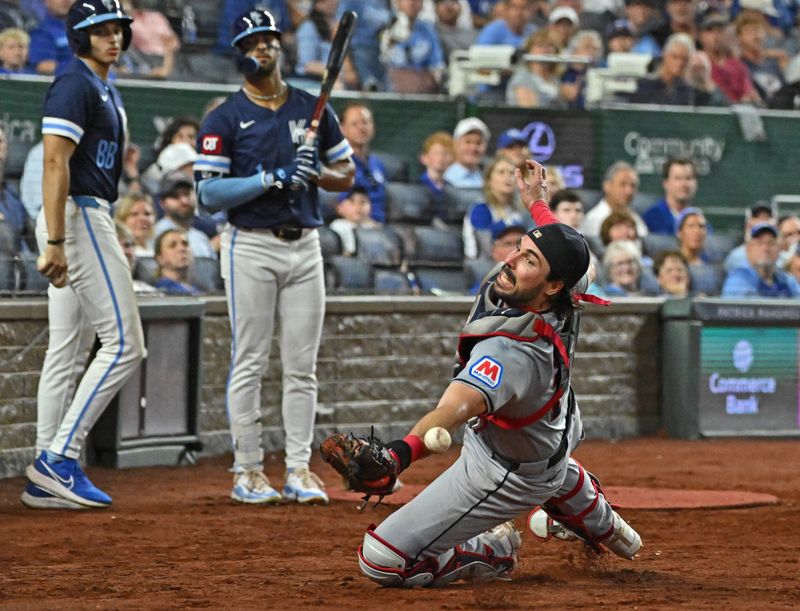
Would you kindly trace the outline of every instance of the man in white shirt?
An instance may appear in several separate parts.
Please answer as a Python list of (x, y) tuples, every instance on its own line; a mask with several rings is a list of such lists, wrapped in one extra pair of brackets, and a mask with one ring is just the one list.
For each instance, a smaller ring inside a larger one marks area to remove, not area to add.
[(613, 212), (625, 212), (631, 215), (636, 223), (638, 237), (642, 237), (648, 234), (648, 229), (642, 218), (630, 207), (638, 189), (639, 181), (638, 174), (628, 162), (618, 161), (613, 164), (607, 169), (602, 186), (604, 197), (587, 213), (581, 226), (581, 233), (585, 236), (599, 237), (602, 222)]
[(460, 120), (453, 131), (455, 161), (444, 173), (445, 182), (457, 188), (465, 188), (480, 189), (483, 185), (482, 164), (490, 136), (490, 131), (484, 122), (476, 117), (470, 117)]

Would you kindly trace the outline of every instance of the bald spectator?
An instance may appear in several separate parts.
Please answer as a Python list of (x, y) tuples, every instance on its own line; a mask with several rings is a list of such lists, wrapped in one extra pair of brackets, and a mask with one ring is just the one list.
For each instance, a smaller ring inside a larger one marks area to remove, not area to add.
[(631, 207), (634, 198), (638, 190), (639, 178), (634, 168), (628, 162), (620, 161), (611, 165), (606, 171), (602, 187), (604, 197), (587, 213), (581, 228), (581, 234), (597, 237), (604, 219), (613, 212), (626, 212), (634, 219), (639, 237), (649, 234), (647, 226), (641, 217)]
[(0, 75), (7, 74), (31, 74), (34, 72), (27, 67), (28, 61), (30, 37), (24, 30), (17, 28), (8, 28), (0, 31)]
[(356, 170), (353, 186), (363, 187), (369, 195), (372, 219), (383, 224), (386, 220), (386, 172), (383, 162), (378, 158), (370, 153), (370, 147), (375, 135), (375, 125), (371, 110), (361, 102), (355, 102), (348, 105), (341, 114), (341, 131), (354, 151), (353, 158)]
[(800, 289), (796, 279), (777, 267), (779, 251), (779, 236), (777, 227), (769, 223), (756, 224), (751, 230), (750, 238), (746, 245), (747, 264), (732, 271), (725, 280), (721, 296), (729, 298), (764, 297), (783, 298), (795, 298), (800, 296)]
[(664, 163), (662, 186), (664, 190), (664, 197), (658, 201), (644, 213), (643, 218), (650, 233), (674, 235), (676, 231), (676, 219), (685, 208), (690, 206), (695, 196), (697, 189), (696, 169), (692, 160), (688, 158), (678, 157), (671, 157)]
[(765, 204), (757, 204), (745, 211), (745, 218), (743, 236), (743, 243), (730, 251), (726, 257), (724, 263), (724, 269), (726, 273), (731, 273), (733, 270), (746, 264), (746, 243), (749, 241), (752, 229), (755, 225), (763, 223), (775, 224), (775, 220), (773, 212), (771, 208)]
[(29, 62), (38, 74), (60, 74), (72, 60), (73, 56), (66, 36), (66, 17), (73, 0), (44, 0), (46, 15), (36, 28), (30, 32), (30, 45)]
[(453, 133), (455, 161), (448, 167), (444, 174), (444, 179), (446, 183), (457, 188), (465, 188), (478, 189), (483, 187), (483, 177), (481, 168), (491, 134), (485, 123), (476, 117), (468, 117), (458, 122)]

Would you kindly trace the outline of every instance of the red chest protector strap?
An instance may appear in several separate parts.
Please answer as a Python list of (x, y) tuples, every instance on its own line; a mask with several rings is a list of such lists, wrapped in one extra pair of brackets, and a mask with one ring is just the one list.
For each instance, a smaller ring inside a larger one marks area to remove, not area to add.
[(562, 369), (568, 372), (570, 363), (566, 349), (560, 337), (555, 331), (552, 326), (540, 318), (537, 318), (533, 325), (534, 332), (552, 344), (555, 350), (556, 360), (560, 362), (554, 377), (557, 388), (549, 400), (532, 414), (524, 418), (516, 419), (494, 414), (490, 414), (482, 417), (487, 421), (505, 430), (513, 430), (525, 427), (539, 420), (557, 404), (565, 392), (567, 375), (562, 375)]

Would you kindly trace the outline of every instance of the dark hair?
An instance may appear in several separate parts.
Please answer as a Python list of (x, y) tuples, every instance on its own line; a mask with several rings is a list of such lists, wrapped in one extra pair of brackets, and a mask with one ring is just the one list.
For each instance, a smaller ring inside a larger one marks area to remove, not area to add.
[(675, 165), (687, 165), (691, 167), (695, 176), (697, 172), (695, 164), (692, 158), (684, 156), (671, 156), (664, 162), (663, 169), (663, 178), (667, 179), (672, 166)]
[[(177, 229), (167, 229), (158, 235), (155, 240), (154, 247), (154, 258), (157, 258), (162, 252), (163, 242), (166, 236), (172, 233), (176, 233), (185, 237), (187, 237), (185, 233)], [(153, 275), (156, 279), (162, 278), (162, 269), (160, 263), (157, 263), (155, 271)]]
[(684, 254), (679, 250), (666, 250), (658, 253), (653, 260), (653, 274), (657, 277), (662, 266), (668, 258), (677, 258), (682, 262), (688, 271), (689, 269), (689, 264)]
[(176, 117), (166, 126), (157, 141), (156, 152), (156, 157), (171, 143), (172, 139), (178, 132), (181, 128), (188, 125), (194, 127), (199, 133), (200, 127), (199, 121), (191, 117)]
[[(576, 306), (572, 298), (571, 290), (565, 284), (560, 291), (550, 298), (549, 302), (550, 310), (556, 314), (560, 318), (565, 318), (575, 310)], [(548, 281), (561, 280), (551, 271), (547, 278)]]
[(578, 202), (582, 204), (584, 203), (582, 199), (576, 191), (569, 189), (561, 189), (554, 193), (549, 203), (550, 210), (555, 211), (560, 203), (565, 202)]
[(638, 238), (638, 232), (635, 220), (633, 216), (627, 212), (623, 211), (617, 211), (609, 214), (601, 225), (600, 232), (600, 237), (604, 245), (608, 245), (611, 241), (610, 236), (611, 227), (620, 223), (626, 222), (633, 226), (634, 230)]
[(308, 15), (308, 19), (316, 29), (321, 39), (325, 41), (331, 41), (332, 33), (330, 26), (325, 15), (316, 8), (313, 8)]

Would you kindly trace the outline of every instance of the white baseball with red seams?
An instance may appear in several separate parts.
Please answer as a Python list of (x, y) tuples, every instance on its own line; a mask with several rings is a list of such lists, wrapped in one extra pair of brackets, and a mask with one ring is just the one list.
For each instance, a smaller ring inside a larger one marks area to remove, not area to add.
[(445, 428), (436, 426), (430, 429), (425, 433), (423, 441), (427, 449), (433, 453), (442, 453), (446, 451), (450, 448), (452, 440), (450, 434)]

